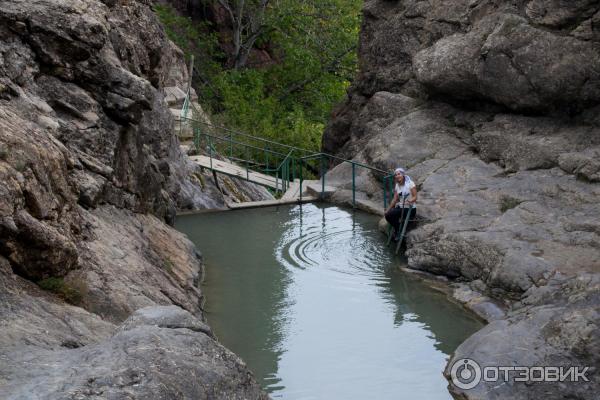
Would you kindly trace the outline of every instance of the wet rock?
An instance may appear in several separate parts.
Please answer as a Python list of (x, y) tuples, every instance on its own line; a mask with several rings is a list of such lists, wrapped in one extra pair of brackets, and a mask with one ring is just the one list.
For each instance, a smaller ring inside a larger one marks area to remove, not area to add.
[(468, 284), (455, 284), (452, 296), (455, 299), (477, 314), (479, 317), (488, 322), (506, 318), (506, 306), (480, 293), (486, 289), (484, 284), (479, 280), (475, 280), (473, 283), (481, 282), (478, 288), (476, 285), (470, 285), (475, 287), (475, 290), (471, 289)]
[(157, 326), (161, 328), (180, 329), (188, 329), (197, 332), (201, 332), (214, 337), (209, 326), (191, 315), (190, 313), (176, 306), (164, 306), (162, 307), (149, 307), (138, 309), (120, 326), (119, 330), (130, 330), (140, 326), (151, 325)]
[(588, 382), (581, 380), (577, 382), (516, 382), (512, 379), (508, 382), (482, 382), (471, 390), (462, 390), (454, 386), (450, 386), (451, 392), (458, 398), (481, 398), (502, 399), (508, 397), (519, 399), (543, 398), (575, 398), (590, 399), (596, 397), (598, 381), (597, 372), (600, 365), (597, 351), (600, 335), (599, 327), (600, 317), (597, 306), (600, 295), (597, 276), (583, 275), (577, 278), (556, 278), (543, 288), (532, 288), (526, 306), (509, 313), (506, 319), (493, 321), (460, 345), (451, 359), (445, 373), (449, 377), (451, 367), (455, 361), (465, 358), (474, 359), (481, 367), (492, 366), (527, 366), (588, 367), (587, 376)]

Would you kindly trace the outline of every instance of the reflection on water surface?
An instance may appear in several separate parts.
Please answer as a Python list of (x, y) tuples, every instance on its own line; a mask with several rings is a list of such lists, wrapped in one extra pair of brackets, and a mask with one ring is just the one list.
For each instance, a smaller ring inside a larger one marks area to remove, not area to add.
[(222, 343), (242, 357), (273, 398), (296, 399), (450, 399), (442, 373), (447, 357), (467, 337), (482, 326), (458, 306), (447, 301), (443, 295), (428, 288), (415, 278), (398, 271), (398, 258), (385, 248), (381, 234), (377, 230), (377, 218), (362, 212), (310, 205), (225, 212), (179, 217), (176, 226), (195, 242), (204, 255), (207, 273), (203, 291), (207, 299), (206, 310), (209, 322)]

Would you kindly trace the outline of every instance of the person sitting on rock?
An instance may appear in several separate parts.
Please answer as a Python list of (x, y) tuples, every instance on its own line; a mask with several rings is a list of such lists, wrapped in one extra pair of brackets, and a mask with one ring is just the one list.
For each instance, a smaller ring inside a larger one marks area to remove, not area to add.
[(396, 168), (394, 172), (394, 180), (395, 184), (394, 191), (394, 196), (388, 208), (385, 213), (385, 217), (389, 224), (393, 227), (394, 231), (393, 236), (397, 239), (400, 232), (400, 224), (404, 222), (401, 218), (406, 217), (411, 207), (412, 211), (410, 214), (410, 219), (414, 219), (416, 216), (416, 209), (415, 205), (417, 200), (417, 191), (416, 186), (412, 179), (406, 174), (404, 168)]

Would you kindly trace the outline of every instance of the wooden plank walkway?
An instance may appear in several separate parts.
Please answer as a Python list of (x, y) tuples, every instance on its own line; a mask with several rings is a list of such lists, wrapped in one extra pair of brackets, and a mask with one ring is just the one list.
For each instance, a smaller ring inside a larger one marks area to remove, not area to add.
[(195, 156), (190, 156), (191, 160), (202, 167), (214, 170), (214, 171), (245, 180), (275, 189), (280, 189), (282, 184), (281, 179), (277, 180), (275, 177), (253, 171), (246, 172), (246, 168), (240, 166), (229, 162), (212, 158), (212, 166), (211, 163), (211, 158), (203, 155), (197, 155)]

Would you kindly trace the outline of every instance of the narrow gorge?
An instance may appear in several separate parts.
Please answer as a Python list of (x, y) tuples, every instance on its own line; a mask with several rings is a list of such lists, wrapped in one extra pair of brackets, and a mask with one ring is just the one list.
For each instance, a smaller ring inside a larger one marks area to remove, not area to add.
[[(202, 243), (197, 247), (173, 226), (177, 212), (227, 208), (227, 203), (274, 198), (266, 189), (234, 178), (218, 177), (192, 163), (180, 145), (171, 108), (180, 106), (190, 78), (183, 51), (171, 42), (152, 8), (157, 3), (171, 3), (181, 10), (200, 4), (175, 0), (0, 0), (0, 399), (269, 399), (242, 359), (219, 343), (204, 315)], [(451, 395), (457, 399), (596, 399), (600, 390), (600, 4), (595, 0), (427, 0), (365, 0), (358, 46), (359, 71), (348, 90), (347, 99), (335, 108), (323, 136), (322, 151), (389, 171), (402, 165), (418, 185), (420, 224), (407, 235), (406, 266), (417, 275), (440, 278), (448, 295), (488, 323), (457, 347), (444, 372)], [(451, 365), (468, 358), (483, 366), (586, 366), (588, 382), (483, 382), (471, 389), (461, 389), (452, 382)], [(339, 189), (328, 200), (349, 205), (348, 163), (331, 168), (326, 177)], [(381, 202), (381, 180), (362, 170), (355, 183), (362, 197)]]

